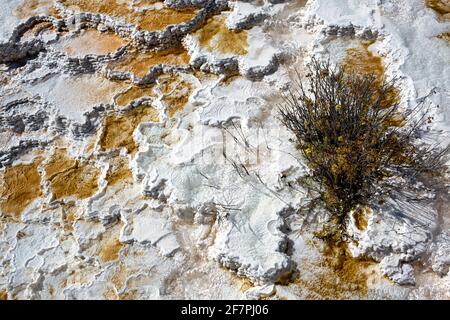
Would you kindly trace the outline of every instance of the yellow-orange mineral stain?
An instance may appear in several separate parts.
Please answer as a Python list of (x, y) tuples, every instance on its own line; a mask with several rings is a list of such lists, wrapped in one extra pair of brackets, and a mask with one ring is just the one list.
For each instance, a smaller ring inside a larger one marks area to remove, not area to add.
[(158, 84), (162, 94), (163, 94), (162, 102), (167, 106), (167, 110), (169, 117), (173, 117), (176, 113), (182, 110), (187, 103), (191, 94), (193, 89), (191, 83), (184, 80), (177, 76), (163, 76), (158, 79)]
[(87, 158), (93, 155), (93, 153), (95, 150), (97, 140), (97, 136), (95, 135), (93, 135), (86, 139), (85, 144), (83, 151)]
[(164, 4), (160, 1), (162, 0), (135, 0), (133, 4), (134, 7), (142, 8), (146, 8), (153, 7), (156, 5), (162, 5)]
[(196, 32), (201, 46), (208, 49), (210, 52), (216, 51), (220, 53), (227, 54), (243, 55), (247, 54), (248, 46), (247, 37), (248, 39), (247, 31), (244, 30), (235, 32), (227, 28), (225, 22), (226, 17), (223, 15), (219, 15), (209, 18), (205, 26)]
[(294, 284), (299, 286), (300, 290), (305, 293), (306, 299), (346, 299), (358, 297), (362, 298), (366, 296), (368, 292), (368, 284), (369, 276), (374, 272), (373, 267), (375, 263), (369, 260), (358, 259), (351, 257), (346, 248), (329, 248), (324, 253), (324, 260), (316, 263), (305, 263), (304, 268), (308, 269), (311, 277), (305, 278), (300, 274), (299, 278), (295, 280)]
[(118, 183), (123, 182), (132, 182), (132, 174), (131, 170), (129, 166), (129, 162), (127, 158), (119, 156), (114, 158), (110, 162), (110, 166), (107, 173), (106, 178), (108, 185), (112, 186)]
[(30, 17), (35, 16), (42, 14), (50, 15), (52, 16), (59, 17), (58, 13), (54, 6), (54, 0), (23, 0), (21, 4), (12, 12), (17, 18), (22, 19), (26, 19)]
[(0, 203), (1, 215), (11, 215), (16, 218), (19, 218), (23, 210), (33, 201), (41, 196), (42, 194), (40, 186), (41, 178), (37, 168), (42, 160), (43, 159), (39, 158), (30, 164), (22, 164), (6, 168), (4, 172), (0, 173)]
[(239, 278), (240, 282), (240, 286), (239, 291), (243, 293), (244, 292), (254, 287), (253, 283), (249, 280), (245, 278), (246, 279), (243, 279)]
[(355, 72), (364, 75), (374, 75), (379, 82), (384, 78), (384, 74), (385, 70), (381, 57), (375, 55), (369, 50), (369, 46), (373, 43), (371, 42), (363, 42), (361, 45), (355, 48), (351, 48), (347, 49), (347, 55), (343, 63), (343, 68), (348, 72)]
[(94, 275), (100, 272), (99, 265), (93, 266), (85, 262), (80, 263), (80, 264), (73, 266), (69, 272), (68, 276), (64, 279), (62, 283), (62, 287), (64, 288), (73, 284), (80, 285), (86, 284), (92, 282)]
[(145, 97), (149, 97), (153, 95), (152, 88), (150, 87), (132, 86), (124, 92), (118, 95), (115, 99), (115, 103), (120, 107), (126, 107), (132, 102), (140, 98)]
[(450, 32), (445, 32), (447, 33), (443, 33), (437, 36), (438, 38), (448, 42), (450, 43)]
[(120, 261), (114, 272), (113, 276), (111, 278), (111, 282), (115, 287), (118, 291), (122, 289), (125, 284), (128, 274), (125, 264), (121, 261)]
[(62, 215), (64, 225), (64, 229), (69, 232), (73, 232), (73, 225), (77, 219), (78, 217), (77, 212), (77, 208), (76, 206), (72, 204), (67, 204), (69, 205), (64, 205), (62, 206), (63, 210), (63, 217)]
[(141, 29), (148, 31), (152, 31), (161, 30), (165, 28), (169, 25), (174, 25), (186, 22), (192, 19), (196, 15), (196, 11), (192, 10), (186, 10), (180, 11), (169, 8), (165, 8), (158, 10), (149, 10), (145, 14), (141, 16), (137, 23)]
[[(378, 88), (385, 79), (385, 67), (381, 57), (374, 55), (369, 49), (370, 45), (373, 44), (373, 41), (366, 41), (361, 43), (358, 47), (347, 49), (347, 54), (342, 64), (344, 71), (351, 73), (355, 73), (364, 76), (371, 75), (375, 77), (374, 86)], [(399, 101), (399, 91), (394, 88), (388, 92), (386, 98), (381, 103), (382, 108), (392, 106)]]
[(118, 60), (109, 64), (109, 69), (125, 72), (130, 72), (139, 77), (144, 77), (149, 71), (151, 67), (158, 64), (177, 65), (187, 65), (189, 62), (189, 56), (184, 48), (175, 48), (177, 49), (172, 49), (154, 52), (147, 52), (131, 51)]
[(1, 290), (0, 293), (0, 300), (7, 300), (8, 296), (7, 291), (3, 290)]
[(128, 23), (136, 25), (139, 29), (147, 31), (155, 31), (165, 29), (167, 26), (186, 22), (190, 20), (196, 15), (197, 11), (189, 9), (187, 10), (178, 10), (170, 8), (153, 9), (145, 10), (135, 10), (131, 5), (131, 1), (109, 0), (99, 0), (95, 1), (89, 0), (62, 0), (63, 5), (78, 12), (88, 12), (104, 14), (117, 18), (121, 18)]
[(100, 140), (100, 145), (103, 150), (107, 150), (115, 148), (126, 148), (128, 152), (133, 154), (138, 149), (133, 138), (133, 132), (140, 122), (159, 122), (158, 111), (151, 107), (145, 106), (140, 106), (122, 114), (116, 113), (107, 116), (105, 121), (104, 130)]
[(106, 231), (106, 232), (102, 234), (100, 239), (98, 251), (98, 255), (102, 262), (108, 262), (117, 260), (119, 256), (119, 252), (123, 246), (123, 245), (118, 239), (120, 232), (120, 230), (124, 223), (117, 223)]
[(59, 199), (72, 196), (81, 199), (87, 198), (93, 195), (98, 189), (98, 178), (100, 174), (100, 170), (93, 165), (71, 158), (64, 149), (57, 149), (53, 157), (43, 166), (46, 173), (45, 178), (50, 181), (51, 190), (55, 198)]
[(353, 212), (353, 216), (355, 223), (355, 227), (356, 225), (357, 229), (362, 231), (366, 229), (368, 225), (368, 217), (370, 213), (370, 210), (367, 208), (359, 208)]
[(88, 29), (73, 37), (63, 40), (56, 45), (56, 49), (61, 49), (70, 56), (84, 56), (89, 54), (98, 55), (104, 55), (115, 52), (121, 47), (127, 44), (127, 41), (112, 32), (101, 32), (92, 29)]
[(450, 1), (448, 0), (425, 0), (426, 5), (430, 8), (434, 10), (440, 17), (441, 19), (446, 20), (450, 20)]
[(119, 253), (119, 252), (123, 245), (122, 244), (118, 239), (112, 239), (108, 241), (106, 241), (106, 242), (101, 249), (99, 255), (100, 259), (104, 262), (108, 262), (112, 261), (117, 260)]

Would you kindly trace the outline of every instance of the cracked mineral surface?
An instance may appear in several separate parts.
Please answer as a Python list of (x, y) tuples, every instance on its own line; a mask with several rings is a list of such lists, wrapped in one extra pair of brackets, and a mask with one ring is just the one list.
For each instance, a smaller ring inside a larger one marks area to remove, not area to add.
[[(157, 0), (0, 0), (0, 260), (0, 299), (450, 299), (450, 205), (448, 175), (443, 178), (437, 193), (425, 185), (410, 186), (416, 201), (400, 196), (350, 212), (348, 230), (350, 238), (343, 256), (313, 236), (328, 213), (301, 211), (311, 198), (298, 181), (308, 171), (287, 129), (279, 121), (276, 106), (297, 72), (306, 77), (306, 67), (313, 57), (365, 74), (398, 79), (398, 90), (394, 97), (406, 111), (427, 95), (433, 120), (419, 138), (425, 144), (450, 143), (450, 3), (446, 0), (281, 0)], [(394, 117), (391, 122), (401, 127), (403, 119)]]

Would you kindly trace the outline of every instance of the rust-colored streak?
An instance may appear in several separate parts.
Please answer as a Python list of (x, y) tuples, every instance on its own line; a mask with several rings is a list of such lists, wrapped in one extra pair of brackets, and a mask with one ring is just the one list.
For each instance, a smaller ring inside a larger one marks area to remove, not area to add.
[(22, 164), (7, 168), (4, 172), (0, 173), (0, 206), (2, 215), (11, 215), (16, 218), (19, 218), (22, 212), (29, 204), (42, 195), (41, 188), (40, 189), (41, 178), (37, 168), (42, 160), (39, 158), (30, 164)]
[(209, 19), (204, 27), (195, 33), (198, 35), (200, 44), (202, 47), (206, 48), (210, 51), (216, 51), (225, 54), (230, 54), (243, 55), (247, 54), (248, 46), (247, 40), (248, 36), (245, 30), (236, 32), (228, 29), (225, 23), (225, 16), (221, 15), (217, 15)]

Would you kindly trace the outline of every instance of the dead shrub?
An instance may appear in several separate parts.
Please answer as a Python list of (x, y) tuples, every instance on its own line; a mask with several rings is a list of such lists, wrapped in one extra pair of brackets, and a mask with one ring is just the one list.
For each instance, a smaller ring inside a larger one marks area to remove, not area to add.
[(443, 163), (443, 157), (449, 148), (427, 147), (417, 143), (418, 134), (424, 124), (430, 120), (424, 98), (414, 109), (407, 111), (400, 111), (396, 80), (388, 81), (381, 81), (374, 75), (364, 75), (353, 73), (348, 73), (341, 67), (332, 68), (329, 62), (323, 63), (313, 59), (304, 84), (299, 76), (293, 83), (289, 91), (283, 95), (284, 101), (279, 107), (281, 122), (295, 135), (298, 148), (309, 166), (311, 174), (303, 181), (309, 181), (309, 187), (314, 187), (320, 201), (332, 215), (331, 227), (320, 236), (324, 238), (340, 239), (345, 232), (348, 213), (358, 205), (366, 205), (376, 197), (381, 198), (391, 190), (400, 187), (395, 182), (397, 178), (409, 181), (424, 173), (440, 174)]

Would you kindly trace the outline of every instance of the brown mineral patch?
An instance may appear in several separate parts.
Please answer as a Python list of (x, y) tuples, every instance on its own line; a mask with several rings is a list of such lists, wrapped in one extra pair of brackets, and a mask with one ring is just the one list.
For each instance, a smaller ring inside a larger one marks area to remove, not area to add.
[(93, 135), (87, 139), (86, 144), (84, 148), (84, 153), (88, 156), (92, 156), (93, 153), (95, 149), (97, 140), (97, 136), (95, 135)]
[(231, 84), (234, 81), (242, 77), (239, 75), (231, 75), (233, 76), (228, 76), (223, 79), (222, 81), (223, 85), (227, 86)]
[(23, 0), (21, 4), (12, 12), (17, 18), (22, 19), (26, 19), (30, 17), (38, 15), (43, 14), (59, 17), (58, 13), (54, 6), (54, 0)]
[(448, 0), (425, 0), (426, 5), (430, 8), (434, 10), (440, 17), (442, 19), (446, 20), (450, 20), (450, 1)]
[[(96, 241), (91, 241), (89, 247), (84, 248), (85, 253), (91, 256), (98, 257), (98, 261), (105, 263), (114, 261), (118, 259), (121, 250), (123, 245), (119, 240), (120, 231), (123, 226), (123, 222), (119, 221), (108, 227), (102, 234), (97, 237)], [(83, 265), (80, 265), (80, 269), (84, 269)], [(100, 222), (93, 222), (93, 224), (97, 224)]]
[[(349, 73), (354, 73), (365, 76), (370, 75), (375, 76), (374, 86), (379, 87), (385, 79), (385, 68), (381, 57), (374, 55), (368, 48), (375, 42), (371, 41), (364, 41), (357, 47), (347, 49), (347, 54), (342, 64), (344, 70)], [(394, 88), (390, 92), (384, 101), (380, 102), (382, 106), (391, 106), (398, 102), (400, 97), (399, 95), (399, 91)]]
[(64, 288), (68, 286), (76, 284), (77, 285), (81, 285), (86, 284), (92, 281), (95, 276), (100, 271), (98, 266), (94, 266), (87, 264), (84, 262), (79, 264), (78, 263), (78, 268), (75, 266), (76, 269), (72, 269), (66, 279), (63, 280), (62, 287)]
[(37, 168), (42, 160), (41, 158), (37, 158), (32, 164), (24, 164), (8, 167), (5, 171), (0, 173), (0, 207), (2, 215), (11, 215), (15, 218), (19, 218), (23, 210), (33, 201), (41, 196), (42, 194), (40, 186), (41, 178)]
[(0, 293), (0, 300), (6, 300), (8, 299), (8, 295), (7, 291), (3, 290), (1, 290)]
[(56, 30), (51, 22), (44, 21), (36, 24), (31, 28), (29, 29), (24, 33), (23, 34), (21, 38), (21, 41), (27, 41), (32, 39), (37, 35), (43, 32), (55, 32)]
[(108, 262), (112, 261), (117, 260), (119, 253), (119, 252), (123, 245), (122, 244), (118, 239), (111, 239), (105, 243), (101, 249), (100, 253), (99, 254), (100, 259), (104, 262)]
[(113, 70), (132, 73), (141, 78), (147, 75), (151, 67), (159, 64), (174, 65), (187, 65), (189, 62), (189, 56), (187, 52), (184, 48), (180, 47), (180, 48), (166, 50), (154, 52), (148, 52), (130, 51), (117, 61), (110, 63), (109, 68)]
[(160, 100), (167, 106), (167, 110), (169, 117), (173, 117), (176, 113), (182, 110), (187, 103), (191, 94), (193, 89), (191, 84), (177, 76), (167, 75), (168, 76), (163, 76), (158, 79), (159, 88), (164, 97)]
[(122, 300), (136, 300), (137, 298), (137, 294), (135, 290), (129, 290), (131, 291), (127, 291), (119, 295), (119, 299)]
[[(304, 295), (306, 299), (347, 299), (362, 298), (366, 296), (368, 292), (368, 280), (371, 274), (375, 272), (372, 267), (376, 264), (370, 260), (358, 259), (351, 257), (346, 248), (330, 248), (325, 250), (323, 260), (311, 263), (302, 263), (302, 271), (293, 284), (297, 285)], [(303, 277), (306, 272), (310, 273), (308, 277)]]
[(239, 292), (244, 292), (251, 288), (255, 287), (254, 286), (251, 281), (246, 278), (244, 279), (239, 279), (241, 280), (241, 284), (239, 290), (241, 291)]
[(54, 178), (57, 175), (63, 172), (68, 168), (75, 167), (77, 162), (76, 160), (72, 158), (67, 155), (67, 150), (63, 148), (57, 148), (52, 156), (49, 161), (48, 160), (44, 166), (45, 172), (45, 179), (50, 180)]
[(98, 178), (100, 174), (100, 170), (91, 164), (74, 159), (69, 156), (68, 155), (65, 149), (58, 149), (53, 156), (44, 166), (46, 174), (45, 178), (50, 181), (51, 190), (55, 198), (58, 199), (65, 197), (73, 196), (80, 199), (84, 199), (93, 195), (98, 190)]
[(55, 292), (55, 288), (52, 286), (49, 287), (49, 292), (51, 299), (54, 299)]
[(106, 180), (108, 183), (108, 185), (114, 185), (120, 182), (132, 182), (132, 173), (130, 168), (128, 159), (125, 157), (116, 157), (111, 160), (109, 169), (106, 176)]
[(277, 281), (276, 284), (284, 285), (288, 285), (293, 279), (293, 273), (291, 272), (287, 272), (283, 274), (282, 274)]
[(437, 36), (437, 38), (441, 39), (445, 41), (450, 42), (450, 32), (446, 32), (448, 33), (443, 33)]
[(113, 17), (126, 17), (131, 11), (130, 7), (126, 1), (114, 0), (99, 0), (95, 1), (89, 0), (62, 0), (61, 3), (70, 9), (79, 12), (84, 12), (99, 13), (112, 16)]
[(355, 222), (355, 227), (356, 225), (357, 229), (362, 231), (366, 229), (368, 225), (368, 217), (370, 213), (370, 209), (369, 209), (365, 207), (364, 208), (360, 208), (354, 211), (353, 213), (353, 217)]
[(56, 50), (62, 50), (70, 56), (84, 56), (89, 54), (96, 55), (104, 55), (116, 52), (121, 47), (127, 44), (127, 41), (112, 32), (102, 32), (93, 29), (89, 29), (80, 32), (80, 33), (72, 37), (61, 40), (54, 46)]
[(225, 54), (230, 54), (243, 55), (247, 54), (247, 49), (248, 45), (247, 40), (247, 31), (244, 30), (235, 32), (227, 28), (225, 22), (226, 17), (222, 14), (209, 18), (205, 26), (196, 32), (199, 38), (200, 45), (206, 48), (210, 51), (216, 51)]
[(155, 7), (153, 6), (160, 4), (158, 5), (162, 5), (164, 4), (160, 1), (162, 0), (135, 0), (133, 4), (134, 7), (142, 8)]
[(119, 298), (119, 297), (116, 292), (112, 286), (108, 286), (105, 291), (103, 295), (106, 300), (118, 300)]
[(70, 204), (68, 205), (64, 205), (63, 208), (63, 217), (64, 229), (69, 232), (73, 232), (73, 225), (78, 218), (76, 205)]
[(195, 16), (197, 12), (193, 10), (186, 10), (180, 11), (169, 8), (164, 8), (159, 10), (151, 10), (147, 11), (145, 15), (140, 18), (138, 24), (141, 29), (148, 31), (152, 31), (161, 30), (165, 28), (169, 25), (174, 25), (186, 22), (190, 20)]
[(359, 47), (347, 49), (347, 55), (342, 65), (347, 72), (354, 72), (365, 75), (374, 75), (379, 82), (384, 78), (384, 74), (385, 70), (381, 57), (375, 55), (369, 50), (369, 46), (374, 42), (363, 42)]
[(170, 25), (178, 24), (189, 21), (196, 15), (197, 11), (195, 10), (178, 10), (170, 8), (153, 9), (141, 10), (137, 10), (130, 6), (130, 3), (126, 1), (112, 0), (100, 0), (96, 1), (88, 0), (61, 0), (62, 4), (78, 12), (88, 12), (105, 14), (117, 18), (121, 18), (128, 23), (136, 25), (140, 29), (147, 31), (163, 30)]
[(215, 74), (211, 73), (207, 73), (202, 71), (196, 70), (195, 69), (193, 75), (203, 84), (211, 81), (215, 81), (219, 79), (219, 76)]
[(153, 95), (152, 88), (150, 87), (133, 86), (124, 92), (120, 94), (115, 98), (115, 102), (118, 106), (122, 107), (126, 107), (132, 102), (140, 98), (145, 97), (149, 97)]
[(121, 290), (125, 284), (127, 277), (127, 273), (125, 265), (123, 262), (119, 262), (119, 266), (116, 269), (111, 279), (111, 283), (114, 285), (117, 290)]
[(103, 150), (107, 150), (115, 148), (126, 148), (129, 153), (134, 153), (137, 148), (133, 138), (133, 132), (140, 122), (157, 122), (159, 121), (157, 109), (147, 106), (140, 106), (122, 114), (116, 113), (107, 116), (105, 121), (104, 130), (100, 140), (100, 145)]

